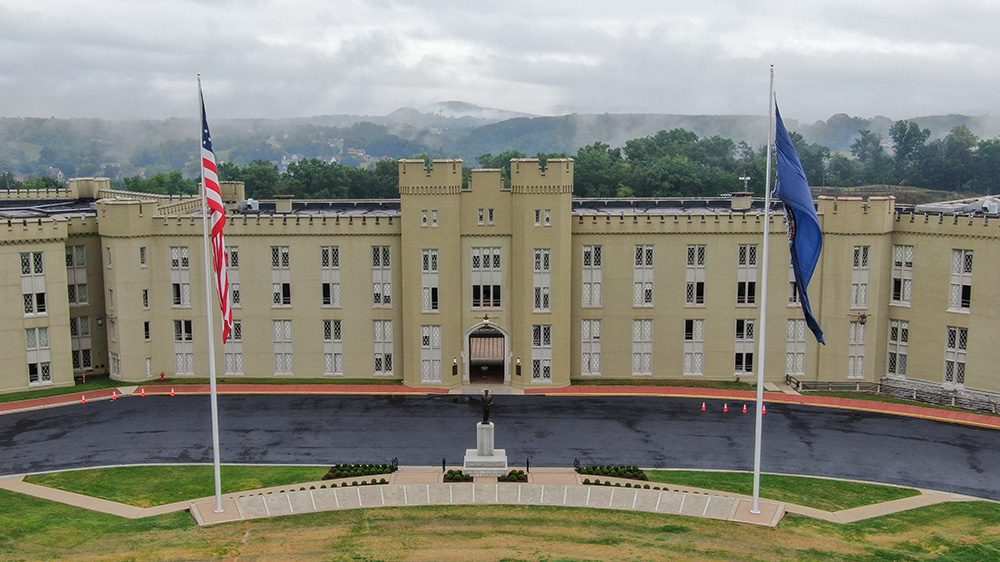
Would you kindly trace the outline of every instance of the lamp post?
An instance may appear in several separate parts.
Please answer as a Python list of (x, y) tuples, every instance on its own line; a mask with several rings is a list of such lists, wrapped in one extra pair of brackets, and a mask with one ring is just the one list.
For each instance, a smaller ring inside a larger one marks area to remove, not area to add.
[(752, 178), (748, 175), (744, 175), (737, 178), (744, 183), (744, 192), (749, 191), (748, 184), (751, 179)]

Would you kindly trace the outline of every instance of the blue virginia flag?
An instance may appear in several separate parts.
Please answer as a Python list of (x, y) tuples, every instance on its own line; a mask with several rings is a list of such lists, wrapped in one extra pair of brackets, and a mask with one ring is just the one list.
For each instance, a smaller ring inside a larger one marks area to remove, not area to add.
[(795, 148), (783, 123), (779, 112), (775, 106), (776, 118), (777, 187), (775, 195), (783, 201), (788, 219), (788, 232), (792, 265), (802, 309), (807, 324), (819, 343), (825, 344), (822, 328), (813, 315), (808, 297), (807, 288), (821, 254), (823, 240), (823, 236), (804, 171)]

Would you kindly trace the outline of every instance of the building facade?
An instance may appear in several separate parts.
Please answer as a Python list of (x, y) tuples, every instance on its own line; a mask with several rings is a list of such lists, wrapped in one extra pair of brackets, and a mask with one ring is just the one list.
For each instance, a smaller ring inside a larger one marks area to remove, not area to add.
[[(399, 161), (399, 200), (246, 202), (241, 183), (223, 183), (224, 198), (232, 209), (226, 229), (236, 328), (225, 346), (216, 336), (217, 373), (229, 377), (398, 379), (409, 385), (442, 388), (482, 382), (521, 388), (566, 385), (585, 378), (742, 380), (757, 373), (763, 220), (771, 221), (766, 380), (876, 381), (884, 377), (925, 381), (944, 387), (1000, 391), (1000, 377), (990, 367), (1000, 361), (1000, 349), (988, 343), (1000, 317), (997, 252), (1000, 248), (1000, 216), (988, 213), (928, 213), (896, 205), (892, 197), (820, 198), (817, 204), (826, 243), (809, 292), (829, 345), (818, 346), (804, 325), (790, 270), (785, 219), (780, 206), (765, 214), (762, 202), (743, 195), (704, 199), (573, 199), (573, 160), (513, 159), (508, 184), (498, 170), (475, 170), (464, 184), (461, 160)], [(139, 382), (162, 377), (207, 377), (206, 308), (200, 199), (114, 191), (107, 179), (73, 179), (66, 190), (0, 193), (0, 247), (3, 335), (10, 344), (1, 349), (0, 392), (73, 384), (74, 375), (107, 373), (116, 380)]]

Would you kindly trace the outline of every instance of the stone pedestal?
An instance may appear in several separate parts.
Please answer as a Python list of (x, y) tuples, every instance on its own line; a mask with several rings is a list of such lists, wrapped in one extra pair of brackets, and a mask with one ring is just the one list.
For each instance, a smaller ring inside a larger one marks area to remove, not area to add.
[(494, 423), (477, 423), (477, 449), (467, 449), (463, 465), (463, 473), (474, 476), (499, 476), (508, 473), (505, 449), (494, 449)]

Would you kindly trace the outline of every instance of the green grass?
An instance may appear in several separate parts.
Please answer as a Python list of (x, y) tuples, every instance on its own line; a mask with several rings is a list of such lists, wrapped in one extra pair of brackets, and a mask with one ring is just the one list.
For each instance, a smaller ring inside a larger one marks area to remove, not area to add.
[(733, 381), (674, 379), (637, 378), (633, 379), (617, 379), (588, 378), (584, 379), (571, 379), (571, 386), (662, 386), (696, 388), (705, 388), (735, 390), (755, 390), (756, 386), (748, 383)]
[[(219, 384), (246, 385), (310, 385), (314, 384), (319, 385), (398, 385), (402, 384), (401, 379), (394, 379), (376, 378), (369, 379), (321, 378), (291, 378), (285, 377), (265, 378), (233, 377), (216, 378)], [(157, 379), (146, 381), (141, 384), (158, 385), (206, 385), (210, 383), (207, 377), (185, 377), (181, 378), (168, 378), (163, 381)]]
[(822, 396), (879, 402), (917, 406), (928, 408), (959, 412), (974, 413), (991, 416), (998, 415), (989, 412), (942, 405), (933, 404), (905, 399), (883, 394), (876, 394), (864, 392), (824, 391), (809, 391), (801, 393), (805, 396)]
[(31, 560), (81, 559), (122, 560), (202, 559), (447, 560), (596, 560), (637, 561), (669, 559), (684, 560), (941, 560), (974, 561), (995, 560), (1000, 552), (1000, 504), (979, 502), (941, 504), (845, 526), (790, 515), (775, 529), (704, 519), (605, 510), (517, 506), (446, 506), (350, 510), (248, 521), (202, 528), (185, 512), (137, 520), (123, 519), (0, 490), (0, 559)]
[[(31, 483), (92, 496), (141, 507), (148, 507), (214, 495), (214, 482), (212, 466), (180, 466), (141, 466), (80, 470), (28, 476), (25, 481)], [(260, 488), (320, 480), (329, 467), (263, 466), (237, 466), (223, 465), (222, 470), (223, 493), (227, 493)]]
[[(836, 511), (919, 495), (919, 491), (913, 489), (808, 477), (761, 474), (761, 497), (829, 511)], [(647, 470), (650, 481), (750, 495), (753, 490), (752, 473), (738, 472), (666, 470)]]
[(114, 381), (105, 376), (101, 377), (88, 377), (89, 381), (85, 384), (78, 384), (74, 386), (41, 388), (40, 389), (0, 394), (0, 403), (29, 399), (70, 394), (83, 393), (130, 384), (119, 381)]

